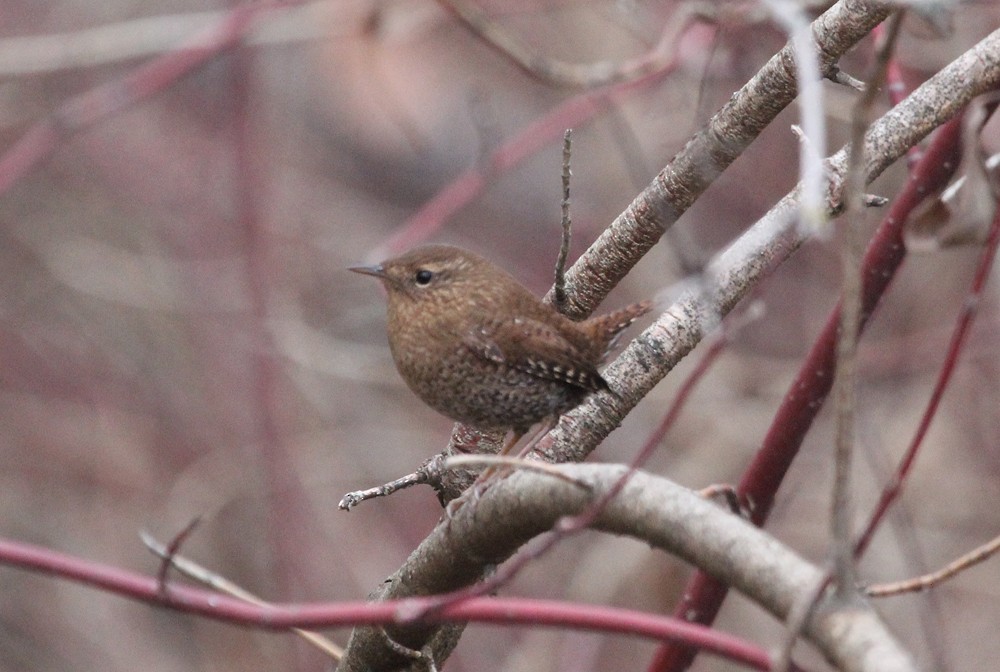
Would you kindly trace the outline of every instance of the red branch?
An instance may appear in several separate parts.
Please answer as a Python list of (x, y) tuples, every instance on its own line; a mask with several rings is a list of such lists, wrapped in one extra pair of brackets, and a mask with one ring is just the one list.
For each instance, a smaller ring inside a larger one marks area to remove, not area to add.
[(890, 481), (886, 485), (864, 531), (856, 543), (854, 553), (859, 557), (865, 552), (882, 519), (899, 495), (914, 463), (955, 369), (969, 332), (977, 314), (982, 294), (989, 276), (1000, 239), (1000, 210), (998, 208), (989, 238), (982, 253), (968, 296), (963, 304), (937, 380), (913, 438)]
[(85, 560), (29, 544), (0, 539), (0, 564), (42, 573), (83, 584), (141, 602), (233, 624), (270, 630), (284, 630), (295, 627), (312, 629), (350, 626), (409, 623), (413, 614), (421, 614), (421, 619), (430, 622), (479, 622), (497, 624), (527, 624), (572, 627), (584, 630), (624, 634), (668, 641), (678, 640), (760, 670), (770, 670), (770, 656), (765, 650), (740, 638), (677, 619), (612, 607), (512, 598), (475, 598), (453, 603), (429, 613), (426, 602), (435, 598), (422, 598), (372, 603), (360, 602), (253, 605), (213, 592), (175, 584), (161, 586), (156, 578)]

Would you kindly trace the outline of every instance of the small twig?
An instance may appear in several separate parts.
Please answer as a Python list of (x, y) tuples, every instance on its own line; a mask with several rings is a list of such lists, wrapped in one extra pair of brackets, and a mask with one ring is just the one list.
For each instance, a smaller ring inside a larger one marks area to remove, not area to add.
[(435, 485), (440, 483), (444, 473), (461, 466), (498, 465), (506, 465), (538, 471), (560, 478), (566, 477), (547, 463), (524, 460), (514, 456), (508, 456), (489, 453), (463, 453), (449, 456), (438, 455), (430, 459), (414, 472), (378, 486), (345, 494), (338, 505), (341, 510), (347, 511), (364, 501), (393, 494), (398, 491), (418, 485), (427, 484)]
[(988, 559), (1000, 550), (1000, 535), (989, 542), (960, 557), (937, 571), (917, 577), (897, 582), (872, 585), (864, 588), (864, 593), (871, 597), (886, 597), (927, 590), (955, 576), (959, 573)]
[[(162, 559), (164, 566), (171, 566), (183, 575), (205, 586), (254, 605), (264, 607), (272, 605), (222, 576), (176, 553), (175, 540), (166, 547), (146, 531), (140, 531), (140, 538), (144, 544), (153, 554)], [(336, 660), (340, 660), (343, 650), (331, 641), (315, 632), (295, 628), (291, 628), (294, 632)], [(194, 527), (190, 525), (184, 531), (188, 532)]]
[(866, 194), (862, 197), (863, 205), (866, 207), (883, 207), (889, 203), (889, 198), (873, 194)]
[(363, 490), (347, 493), (338, 504), (339, 509), (347, 511), (358, 504), (369, 499), (390, 495), (397, 491), (429, 482), (429, 473), (423, 469), (418, 469), (417, 471), (379, 486)]
[(863, 82), (840, 69), (839, 66), (836, 66), (828, 79), (838, 84), (846, 86), (860, 92), (865, 92), (865, 86)]
[(554, 295), (554, 305), (559, 312), (564, 312), (566, 301), (565, 278), (565, 271), (571, 239), (570, 194), (572, 129), (565, 129), (563, 144), (561, 221), (562, 236), (560, 248), (555, 270)]
[(167, 597), (167, 582), (169, 570), (173, 563), (173, 559), (177, 554), (184, 542), (186, 541), (201, 522), (201, 516), (199, 515), (194, 518), (176, 535), (171, 540), (161, 555), (162, 561), (157, 576), (157, 581), (160, 593), (163, 597)]
[(382, 636), (385, 643), (391, 651), (402, 657), (415, 661), (425, 661), (425, 654), (421, 651), (410, 648), (398, 642), (390, 636), (384, 627), (380, 627), (376, 629)]
[[(886, 197), (873, 194), (865, 194), (863, 197), (863, 203), (865, 207), (882, 207), (888, 204), (890, 199)], [(809, 143), (809, 139), (800, 125), (796, 124), (792, 124), (790, 128), (792, 133), (800, 143)]]

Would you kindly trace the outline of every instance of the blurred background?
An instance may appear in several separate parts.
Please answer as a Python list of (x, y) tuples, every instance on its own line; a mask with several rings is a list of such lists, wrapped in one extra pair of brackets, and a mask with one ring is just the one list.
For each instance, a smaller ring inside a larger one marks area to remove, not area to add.
[[(689, 22), (692, 4), (648, 1), (480, 0), (478, 7), (541, 57), (579, 63), (623, 60), (645, 54), (671, 26), (681, 25), (664, 74), (608, 90), (554, 86), (528, 74), (473, 34), (433, 0), (338, 0), (255, 14), (249, 41), (175, 80), (140, 70), (207, 30), (233, 20), (233, 5), (205, 0), (8, 0), (0, 6), (0, 162), (0, 300), (0, 535), (153, 575), (159, 564), (138, 541), (140, 529), (168, 541), (198, 515), (203, 520), (182, 551), (263, 597), (277, 602), (361, 599), (400, 564), (442, 515), (432, 491), (419, 487), (344, 513), (336, 508), (341, 495), (407, 474), (447, 444), (451, 423), (418, 402), (395, 373), (386, 343), (383, 299), (377, 283), (344, 270), (424, 241), (453, 243), (484, 253), (541, 294), (549, 287), (558, 246), (562, 130), (573, 125), (573, 256), (584, 250), (711, 114), (785, 42), (758, 4), (710, 4), (719, 22)], [(322, 670), (329, 662), (293, 637), (239, 629), (151, 608), (42, 576), (0, 568), (0, 671), (12, 670), (217, 670)], [(738, 479), (839, 291), (838, 240), (811, 242), (758, 289), (766, 315), (743, 329), (700, 387), (649, 468), (694, 488)], [(994, 537), (1000, 529), (998, 306), (992, 288), (906, 493), (860, 568), (864, 581), (887, 581), (923, 573)], [(908, 259), (863, 341), (856, 508), (861, 521), (915, 430), (980, 251), (966, 247)], [(790, 109), (770, 127), (609, 297), (607, 309), (675, 285), (760, 216), (796, 183), (796, 110)], [(570, 599), (670, 612), (690, 568), (643, 545), (593, 534), (571, 539), (527, 570), (505, 594)], [(929, 594), (888, 599), (879, 606), (926, 669), (987, 670), (1000, 655), (1000, 561), (994, 559)], [(445, 670), (643, 669), (655, 646), (649, 642), (568, 632), (472, 626)], [(809, 559), (826, 558), (832, 427), (825, 411), (782, 488), (769, 529)], [(1000, 7), (982, 1), (960, 5), (945, 36), (912, 16), (905, 24), (898, 56), (907, 85), (915, 86), (1000, 24)], [(592, 459), (627, 462), (657, 422), (701, 351), (696, 350), (608, 439)], [(782, 629), (745, 600), (731, 596), (718, 626), (774, 646)], [(854, 92), (826, 84), (831, 149), (844, 143)], [(446, 218), (420, 209), (469, 170), (483, 179)], [(46, 159), (11, 181), (18, 155), (50, 141)], [(871, 61), (870, 39), (844, 60), (845, 71), (864, 78)], [(871, 190), (891, 197), (907, 175), (895, 165)], [(77, 129), (77, 121), (105, 108), (100, 120)], [(986, 128), (986, 144), (997, 147), (998, 125)], [(704, 657), (695, 669), (729, 669)]]

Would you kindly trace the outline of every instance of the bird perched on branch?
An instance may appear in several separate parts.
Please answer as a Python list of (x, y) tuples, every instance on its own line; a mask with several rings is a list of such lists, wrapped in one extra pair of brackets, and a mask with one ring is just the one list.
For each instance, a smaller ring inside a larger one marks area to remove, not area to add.
[(598, 370), (618, 334), (652, 307), (650, 302), (636, 303), (616, 311), (581, 321), (573, 321), (536, 297), (513, 276), (476, 254), (453, 246), (433, 245), (420, 247), (376, 265), (355, 267), (349, 270), (379, 278), (388, 294), (388, 339), (394, 361), (405, 382), (425, 403), (449, 418), (483, 430), (513, 430), (518, 437), (543, 419), (555, 418), (581, 403), (588, 394), (609, 388)]

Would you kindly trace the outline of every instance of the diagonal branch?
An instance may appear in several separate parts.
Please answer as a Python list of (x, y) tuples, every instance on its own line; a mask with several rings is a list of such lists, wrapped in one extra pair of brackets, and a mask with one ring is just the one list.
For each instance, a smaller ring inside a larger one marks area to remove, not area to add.
[[(798, 95), (793, 44), (789, 43), (766, 63), (757, 74), (731, 98), (634, 200), (567, 273), (568, 313), (576, 317), (588, 315), (712, 183)], [(857, 0), (841, 0), (812, 23), (822, 76), (831, 78), (837, 71), (837, 60), (889, 15), (890, 7), (882, 3)]]

